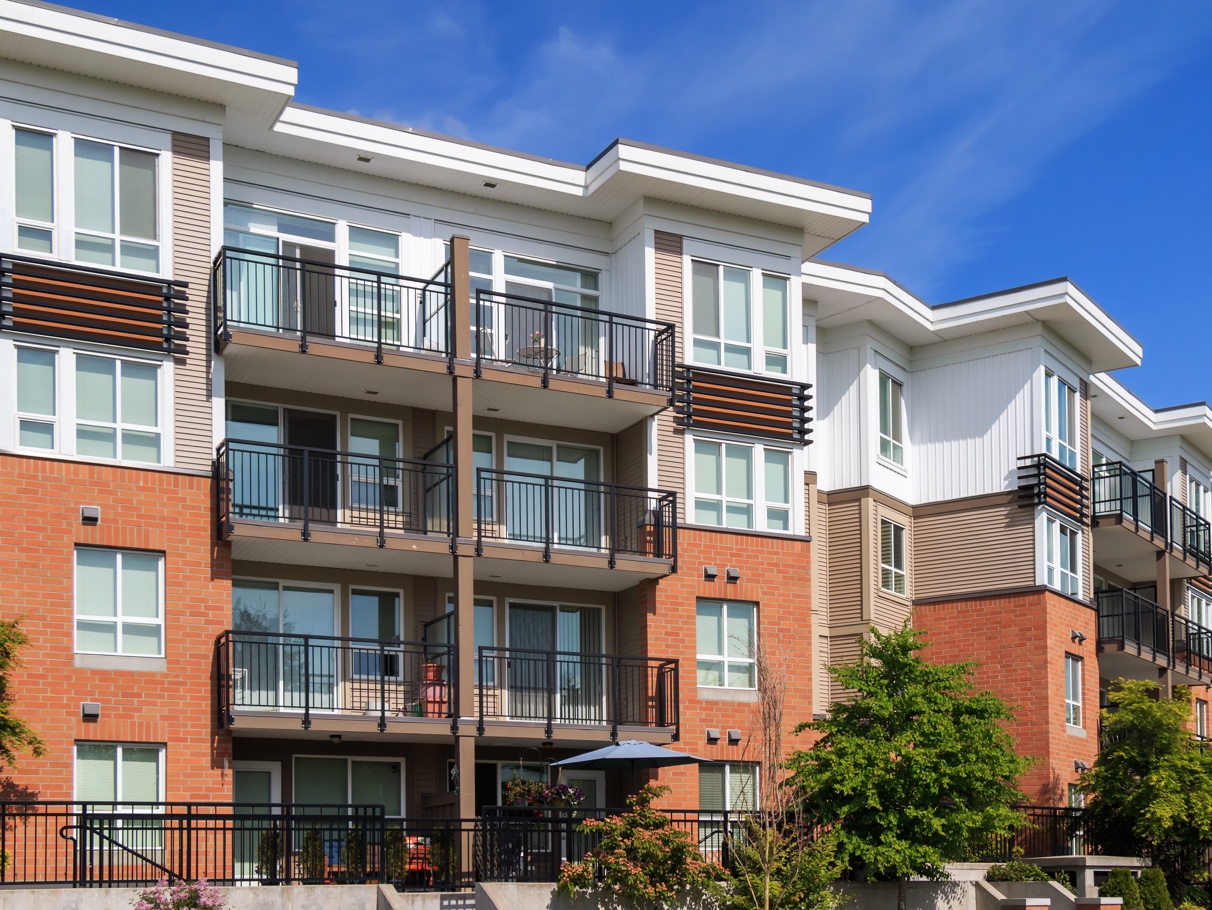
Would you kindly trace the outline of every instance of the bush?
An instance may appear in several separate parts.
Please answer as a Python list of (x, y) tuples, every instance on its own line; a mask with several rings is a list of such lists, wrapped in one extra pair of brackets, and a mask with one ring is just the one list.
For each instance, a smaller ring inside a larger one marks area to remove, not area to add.
[[(669, 816), (651, 807), (651, 802), (670, 790), (667, 786), (647, 785), (635, 796), (628, 798), (629, 812), (604, 819), (586, 819), (577, 829), (599, 844), (587, 853), (583, 861), (564, 864), (560, 871), (557, 891), (571, 898), (586, 894), (598, 898), (601, 906), (618, 906), (627, 900), (646, 907), (677, 907), (683, 910), (719, 906), (723, 896), (719, 881), (727, 875), (718, 865), (704, 860), (693, 837), (688, 832), (673, 827)], [(595, 879), (595, 867), (600, 867), (601, 881)]]
[(1099, 890), (1100, 896), (1109, 897), (1123, 897), (1123, 910), (1145, 910), (1139, 887), (1135, 878), (1126, 869), (1118, 868), (1111, 872), (1107, 880)]
[(991, 865), (986, 874), (986, 880), (990, 882), (1014, 882), (1047, 881), (1052, 879), (1039, 865), (1015, 859), (1003, 865), (999, 864)]
[[(298, 853), (299, 863), (304, 881), (310, 882), (323, 880), (327, 865), (324, 845), (319, 829), (309, 827), (303, 836)], [(1142, 910), (1141, 907), (1134, 910)]]
[(1197, 908), (1203, 908), (1207, 910), (1212, 907), (1212, 896), (1205, 885), (1193, 885), (1188, 888), (1184, 897), (1184, 903), (1194, 904)]
[(1183, 902), (1178, 906), (1177, 910), (1205, 910), (1201, 906), (1188, 900)]
[(1145, 910), (1175, 910), (1169, 894), (1165, 877), (1161, 869), (1156, 867), (1151, 867), (1142, 871), (1139, 881), (1139, 891)]
[(1077, 889), (1070, 874), (1064, 871), (1052, 872), (1052, 878), (1059, 884), (1073, 895), (1077, 896)]
[(258, 856), (257, 871), (262, 880), (277, 881), (280, 877), (284, 859), (281, 832), (278, 828), (274, 827), (261, 832), (258, 844)]
[(140, 892), (133, 910), (221, 910), (226, 906), (226, 902), (216, 888), (209, 886), (205, 879), (200, 879), (192, 883), (179, 881), (170, 886), (166, 879), (161, 879), (154, 888)]

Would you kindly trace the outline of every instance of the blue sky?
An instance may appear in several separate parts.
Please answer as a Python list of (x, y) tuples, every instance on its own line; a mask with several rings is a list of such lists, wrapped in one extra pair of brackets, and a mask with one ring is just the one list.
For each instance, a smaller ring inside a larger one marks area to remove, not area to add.
[(627, 0), (517, 3), (468, 0), (214, 0), (202, 5), (148, 0), (74, 0), (78, 8), (291, 58), (301, 63), (297, 100), (584, 164), (618, 135), (866, 191), (874, 195), (873, 223), (826, 253), (826, 257), (886, 271), (928, 302), (937, 303), (1063, 275), (1069, 275), (1145, 345), (1145, 365), (1119, 377), (1154, 407), (1212, 398), (1212, 294), (1204, 270), (1212, 246), (1212, 3), (1182, 0), (1156, 4), (1083, 0), (832, 0), (666, 3)]

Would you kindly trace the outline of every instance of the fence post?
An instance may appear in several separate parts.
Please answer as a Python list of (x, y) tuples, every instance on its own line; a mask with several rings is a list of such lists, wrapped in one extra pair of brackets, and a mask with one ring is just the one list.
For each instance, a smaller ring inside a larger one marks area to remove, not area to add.
[[(383, 364), (383, 338), (382, 340), (383, 312), (382, 308), (383, 300), (383, 296), (382, 275), (376, 275), (376, 353), (375, 362), (379, 364)], [(401, 311), (401, 322), (403, 315)]]
[[(385, 507), (384, 484), (384, 460), (380, 458), (375, 471), (379, 521), (377, 545), (381, 548), (385, 548), (386, 543), (385, 532)], [(394, 469), (397, 471), (400, 494), (399, 498), (402, 499), (404, 487), (403, 462)], [(353, 465), (350, 464), (350, 471), (352, 475)], [(398, 505), (403, 506), (402, 501)]]
[(544, 562), (550, 562), (554, 519), (554, 490), (552, 478), (544, 475), (543, 482), (544, 528)]
[(545, 734), (545, 738), (549, 740), (553, 737), (553, 721), (555, 710), (555, 703), (556, 695), (555, 690), (557, 674), (556, 669), (556, 651), (547, 651), (547, 712)]
[(300, 347), (300, 352), (308, 353), (307, 330), (307, 272), (306, 265), (300, 260), (297, 264), (299, 280)]
[(309, 636), (303, 635), (303, 677), (302, 681), (304, 694), (304, 711), (302, 723), (303, 729), (310, 729), (311, 724), (310, 713), (310, 693), (311, 685)]
[(618, 730), (620, 710), (620, 687), (619, 674), (620, 670), (619, 655), (611, 655), (611, 674), (612, 678), (611, 687), (611, 714), (610, 718), (611, 726), (611, 741), (616, 742), (618, 738)]
[(301, 536), (302, 540), (306, 541), (310, 540), (310, 479), (310, 466), (309, 449), (305, 448), (302, 451), (302, 484), (303, 516)]
[[(386, 664), (385, 659), (386, 655), (382, 641), (379, 641), (379, 697), (380, 716), (378, 726), (379, 732), (385, 732), (387, 728), (386, 719), (386, 676), (385, 672)], [(400, 672), (406, 672), (404, 661), (406, 654), (402, 649), (398, 657), (401, 663)]]
[(281, 865), (283, 873), (282, 878), (287, 885), (291, 884), (293, 871), (291, 865), (292, 847), (294, 839), (293, 810), (293, 803), (288, 803), (283, 806), (281, 846)]
[(88, 827), (88, 803), (81, 804), (78, 820), (76, 849), (78, 854), (77, 859), (77, 887), (87, 887), (91, 879), (91, 852), (86, 844)]
[(192, 819), (192, 814), (193, 804), (187, 804), (186, 809), (186, 816), (184, 822), (184, 840), (185, 862), (184, 867), (185, 871), (184, 878), (188, 881), (193, 881), (195, 877), (193, 870), (193, 851), (192, 834), (193, 830)]

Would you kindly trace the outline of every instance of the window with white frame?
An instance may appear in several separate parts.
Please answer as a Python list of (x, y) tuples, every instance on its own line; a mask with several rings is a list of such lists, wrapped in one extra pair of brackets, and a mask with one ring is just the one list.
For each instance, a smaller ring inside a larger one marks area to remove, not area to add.
[(75, 550), (75, 576), (76, 652), (83, 653), (152, 657), (164, 656), (164, 609), (163, 554), (81, 547)]
[(1202, 740), (1208, 739), (1209, 735), (1208, 720), (1208, 701), (1201, 699), (1197, 699), (1195, 703), (1195, 714), (1196, 736)]
[[(399, 344), (402, 338), (403, 314), (402, 310), (403, 294), (399, 283), (384, 275), (369, 275), (363, 272), (351, 271), (349, 275), (349, 334), (351, 338), (372, 340), (379, 337), (386, 343)], [(348, 230), (348, 264), (353, 268), (394, 275), (400, 274), (400, 234), (349, 225)], [(381, 336), (375, 336), (375, 319), (379, 320)]]
[(344, 758), (296, 756), (294, 760), (293, 791), (295, 803), (319, 805), (383, 805), (388, 818), (398, 818), (404, 815), (403, 759), (397, 758)]
[(78, 742), (75, 746), (75, 801), (85, 803), (140, 802), (163, 802), (163, 769), (164, 747), (157, 745)]
[(792, 453), (788, 450), (760, 444), (721, 442), (697, 439), (693, 441), (692, 483), (695, 523), (714, 526), (789, 532), (793, 530), (792, 501)]
[(903, 388), (901, 383), (885, 372), (879, 371), (879, 452), (881, 457), (891, 461), (898, 465), (904, 465), (903, 402)]
[(1045, 370), (1045, 451), (1073, 470), (1078, 470), (1076, 394), (1072, 387), (1050, 370)]
[(21, 449), (152, 464), (163, 464), (165, 447), (163, 441), (164, 410), (169, 403), (162, 388), (163, 363), (63, 347), (53, 348), (21, 343), (7, 347), (0, 343), (0, 384), (7, 375), (15, 386), (15, 423), (11, 425), (14, 443)]
[(55, 134), (20, 128), (14, 129), (15, 230), (15, 248), (23, 252), (51, 255), (56, 253), (55, 233)]
[(904, 526), (882, 517), (880, 523), (880, 541), (881, 589), (903, 596), (907, 594), (906, 555), (906, 530)]
[(699, 767), (699, 807), (702, 812), (715, 813), (752, 811), (758, 808), (758, 788), (759, 764), (751, 762), (719, 762)]
[(1193, 587), (1188, 587), (1188, 616), (1196, 624), (1206, 629), (1212, 629), (1212, 597)]
[(73, 147), (74, 174), (75, 256), (77, 261), (146, 272), (158, 272), (160, 268), (160, 235), (158, 203), (158, 176), (159, 156), (153, 152), (75, 137)]
[(1080, 596), (1080, 563), (1081, 531), (1048, 514), (1045, 519), (1046, 555), (1046, 571), (1047, 585), (1071, 596)]
[(756, 687), (756, 633), (757, 605), (748, 603), (700, 599), (696, 605), (697, 680), (698, 686), (752, 689)]
[(748, 371), (786, 374), (789, 369), (789, 281), (786, 277), (757, 270), (697, 260), (691, 260), (691, 356), (695, 363)]
[(1071, 654), (1065, 654), (1065, 716), (1066, 724), (1081, 728), (1083, 719), (1082, 712), (1082, 658)]
[(1205, 518), (1210, 518), (1210, 511), (1209, 488), (1193, 477), (1187, 476), (1187, 506), (1199, 516)]

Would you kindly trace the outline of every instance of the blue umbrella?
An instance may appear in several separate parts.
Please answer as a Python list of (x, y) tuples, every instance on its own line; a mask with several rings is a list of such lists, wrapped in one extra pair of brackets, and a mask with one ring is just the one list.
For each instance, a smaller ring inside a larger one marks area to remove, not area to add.
[(636, 740), (628, 740), (613, 743), (609, 746), (553, 763), (555, 767), (577, 768), (591, 770), (624, 770), (651, 769), (693, 763), (711, 763), (711, 760)]

